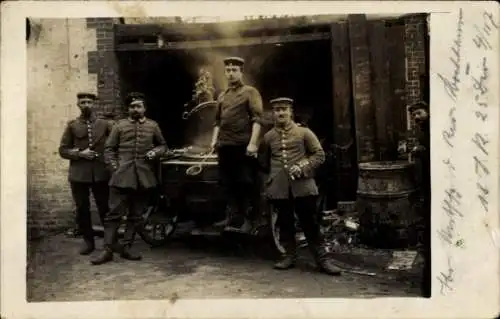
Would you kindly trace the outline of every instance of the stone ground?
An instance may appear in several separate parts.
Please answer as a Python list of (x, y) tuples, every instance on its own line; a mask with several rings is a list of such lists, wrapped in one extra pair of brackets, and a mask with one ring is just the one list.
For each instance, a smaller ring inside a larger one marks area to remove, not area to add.
[[(331, 277), (314, 271), (311, 258), (304, 248), (301, 254), (298, 267), (287, 271), (279, 271), (272, 269), (272, 262), (255, 253), (229, 246), (220, 237), (210, 238), (192, 237), (188, 239), (177, 239), (165, 247), (151, 249), (141, 240), (137, 240), (134, 248), (143, 254), (143, 261), (137, 262), (124, 261), (119, 258), (109, 264), (98, 266), (90, 265), (88, 257), (78, 255), (80, 240), (59, 234), (28, 243), (27, 292), (28, 302), (53, 301), (91, 301), (121, 299), (222, 298), (267, 298), (342, 297), (369, 298), (386, 296), (403, 297), (420, 296), (415, 284), (415, 279), (401, 272), (388, 272), (383, 270), (383, 265), (387, 265), (387, 254), (364, 252), (355, 256), (347, 254), (338, 257), (345, 262), (359, 267), (366, 263), (365, 269), (376, 272), (375, 276), (346, 273), (339, 277)], [(102, 239), (97, 239), (98, 248), (102, 246)]]

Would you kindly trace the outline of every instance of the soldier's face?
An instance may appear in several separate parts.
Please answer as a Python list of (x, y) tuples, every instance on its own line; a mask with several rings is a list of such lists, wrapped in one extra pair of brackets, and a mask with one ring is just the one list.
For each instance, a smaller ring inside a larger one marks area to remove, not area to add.
[(128, 108), (129, 114), (131, 117), (136, 119), (141, 118), (144, 116), (146, 110), (145, 105), (143, 101), (135, 101), (131, 103)]
[(278, 104), (273, 106), (273, 115), (275, 120), (277, 124), (285, 124), (292, 120), (292, 118), (293, 114), (292, 109), (289, 105), (285, 104)]
[(424, 109), (417, 109), (412, 113), (414, 118), (417, 122), (422, 122), (427, 120), (428, 118), (428, 114), (426, 110)]
[(93, 99), (85, 98), (80, 98), (82, 99), (78, 99), (77, 104), (81, 111), (83, 115), (87, 116), (88, 115), (89, 115), (94, 107), (95, 103)]
[(242, 78), (242, 72), (241, 67), (233, 65), (229, 65), (225, 66), (225, 75), (229, 83), (234, 83), (240, 81)]

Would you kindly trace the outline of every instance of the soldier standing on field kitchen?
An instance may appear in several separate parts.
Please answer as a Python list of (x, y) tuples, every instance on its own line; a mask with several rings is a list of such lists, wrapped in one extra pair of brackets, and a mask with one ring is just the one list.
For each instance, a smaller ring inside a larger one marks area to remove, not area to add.
[[(256, 88), (244, 84), (242, 79), (244, 62), (243, 58), (231, 57), (224, 60), (225, 74), (229, 82), (228, 88), (219, 96), (214, 131), (211, 145), (212, 149), (217, 149), (219, 170), (222, 184), (225, 190), (229, 206), (229, 213), (226, 219), (215, 224), (215, 226), (229, 226), (225, 229), (235, 227), (244, 232), (250, 231), (253, 222), (258, 215), (260, 204), (260, 188), (257, 155), (262, 122), (263, 108), (261, 95)], [(253, 211), (248, 212), (251, 206)]]
[[(91, 262), (95, 265), (106, 263), (113, 259), (113, 252), (118, 252), (122, 258), (130, 260), (140, 260), (142, 256), (132, 254), (130, 250), (138, 229), (142, 224), (142, 215), (149, 202), (153, 189), (157, 186), (158, 182), (153, 165), (155, 160), (161, 156), (166, 150), (166, 143), (159, 126), (156, 122), (145, 117), (146, 104), (143, 94), (134, 92), (129, 94), (126, 99), (129, 117), (116, 122), (105, 145), (105, 154), (106, 162), (112, 167), (113, 173), (109, 183), (110, 187), (110, 210), (105, 220), (104, 235), (105, 249), (102, 254)], [(117, 246), (117, 232), (121, 221), (125, 217), (127, 226), (121, 243)]]
[(102, 222), (108, 211), (109, 171), (104, 161), (104, 147), (106, 139), (110, 133), (112, 125), (105, 120), (96, 118), (93, 108), (97, 99), (96, 95), (89, 93), (77, 93), (77, 103), (82, 115), (67, 124), (60, 142), (59, 153), (61, 157), (70, 161), (68, 179), (70, 183), (72, 194), (76, 207), (76, 216), (78, 231), (83, 235), (84, 245), (79, 254), (87, 255), (94, 251), (95, 244), (90, 211), (90, 192), (91, 190)]
[(296, 229), (294, 212), (297, 216), (300, 224), (312, 253), (320, 271), (333, 275), (340, 275), (341, 271), (328, 256), (320, 229), (317, 206), (318, 189), (314, 179), (314, 171), (325, 161), (325, 154), (317, 137), (309, 128), (298, 126), (293, 120), (293, 99), (283, 97), (271, 100), (276, 126), (264, 135), (262, 148), (261, 165), (268, 174), (265, 184), (266, 195), (277, 212), (281, 240), (283, 241), (286, 252), (273, 267), (277, 269), (288, 269), (294, 267), (296, 262)]

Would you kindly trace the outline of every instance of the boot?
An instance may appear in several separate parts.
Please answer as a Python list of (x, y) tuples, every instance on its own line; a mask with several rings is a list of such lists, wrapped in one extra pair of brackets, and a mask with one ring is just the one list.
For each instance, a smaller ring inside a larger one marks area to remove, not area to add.
[(321, 248), (316, 250), (313, 254), (319, 271), (327, 274), (336, 276), (341, 275), (341, 269), (337, 266), (335, 264), (333, 260), (324, 249)]
[(107, 263), (113, 260), (113, 252), (111, 248), (107, 246), (106, 246), (102, 253), (96, 257), (97, 258), (91, 260), (91, 263), (94, 265), (99, 265)]
[(225, 217), (224, 219), (213, 224), (212, 226), (216, 228), (221, 228), (226, 227), (230, 223), (232, 215), (233, 215), (232, 210), (233, 210), (231, 206), (227, 206), (225, 212)]
[(240, 231), (245, 222), (245, 220), (243, 216), (239, 214), (234, 214), (230, 219), (227, 226), (225, 228), (226, 231), (230, 231), (236, 229)]
[(123, 243), (120, 248), (120, 257), (127, 260), (136, 261), (141, 260), (142, 256), (138, 255), (134, 255), (130, 250), (135, 238), (138, 227), (140, 227), (140, 221), (128, 221), (126, 227), (123, 239)]
[(280, 270), (284, 270), (292, 268), (296, 265), (297, 256), (296, 247), (296, 242), (290, 239), (290, 242), (286, 243), (285, 241), (284, 246), (286, 253), (275, 263), (273, 268), (276, 269)]
[(109, 222), (104, 225), (104, 251), (94, 259), (90, 260), (93, 265), (100, 265), (109, 262), (113, 260), (113, 251), (115, 250), (117, 238), (117, 231), (120, 225), (118, 222)]
[(92, 239), (88, 238), (85, 238), (84, 241), (83, 245), (79, 252), (80, 255), (88, 255), (92, 253), (95, 249), (95, 243), (93, 237)]
[(120, 253), (120, 257), (127, 260), (134, 261), (138, 261), (142, 259), (142, 256), (138, 254), (133, 254), (130, 250), (131, 246), (127, 245), (126, 247), (125, 245)]
[(290, 255), (284, 255), (280, 260), (275, 263), (273, 268), (275, 269), (282, 270), (286, 270), (295, 267), (296, 263), (296, 256)]
[(243, 224), (240, 228), (240, 231), (243, 233), (250, 233), (253, 228), (253, 224), (251, 220), (247, 219), (245, 219)]

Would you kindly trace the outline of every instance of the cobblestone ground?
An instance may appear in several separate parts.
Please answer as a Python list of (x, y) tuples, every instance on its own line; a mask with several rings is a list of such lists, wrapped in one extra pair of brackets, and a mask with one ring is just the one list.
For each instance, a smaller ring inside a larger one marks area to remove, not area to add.
[[(271, 261), (250, 253), (240, 253), (222, 244), (221, 238), (192, 238), (188, 241), (174, 241), (166, 247), (151, 249), (139, 239), (133, 248), (143, 253), (143, 260), (139, 262), (124, 261), (116, 257), (114, 263), (98, 266), (90, 265), (88, 257), (78, 255), (80, 240), (57, 234), (28, 244), (27, 292), (28, 301), (78, 301), (124, 299), (217, 298), (255, 298), (354, 297), (365, 298), (385, 296), (418, 296), (418, 292), (409, 281), (387, 275), (369, 276), (347, 273), (339, 277), (332, 277), (315, 272), (311, 265), (312, 261), (307, 253), (302, 254), (297, 268), (286, 271), (273, 270)], [(101, 248), (102, 240), (98, 238), (97, 245)]]

